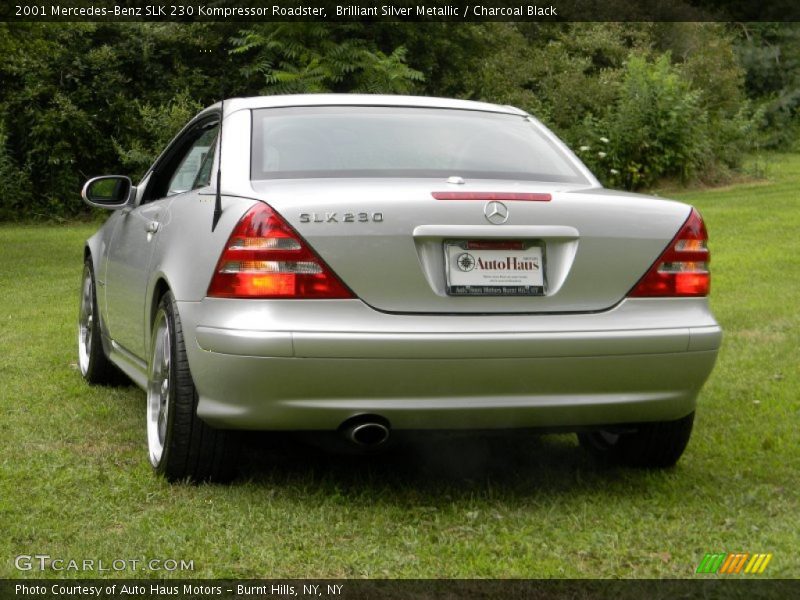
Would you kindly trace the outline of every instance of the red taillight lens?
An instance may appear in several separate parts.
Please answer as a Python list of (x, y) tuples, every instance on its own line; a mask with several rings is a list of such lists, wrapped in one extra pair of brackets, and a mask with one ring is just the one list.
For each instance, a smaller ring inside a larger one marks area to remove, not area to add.
[(702, 218), (696, 210), (692, 209), (689, 217), (667, 248), (628, 295), (632, 297), (674, 297), (683, 296), (687, 297), (708, 295), (710, 288), (710, 274), (708, 268), (710, 253), (707, 247), (708, 235)]
[(258, 203), (244, 215), (232, 232), (218, 262), (208, 290), (209, 297), (309, 299), (331, 299), (354, 298), (352, 294), (323, 261), (311, 249), (295, 230), (266, 204)]

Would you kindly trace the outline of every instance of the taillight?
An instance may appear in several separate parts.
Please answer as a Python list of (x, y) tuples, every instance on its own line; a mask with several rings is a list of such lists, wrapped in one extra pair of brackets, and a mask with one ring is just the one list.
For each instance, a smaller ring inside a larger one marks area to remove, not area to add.
[(531, 201), (548, 202), (552, 200), (552, 195), (549, 193), (530, 193), (508, 192), (458, 192), (449, 191), (445, 192), (432, 192), (431, 195), (438, 200), (472, 200), (495, 201)]
[(338, 299), (355, 297), (348, 289), (290, 225), (264, 203), (257, 203), (241, 219), (232, 232), (218, 262), (208, 290), (208, 296), (215, 297), (250, 298), (318, 299)]
[(710, 275), (708, 267), (711, 255), (707, 247), (708, 235), (702, 218), (696, 210), (692, 209), (688, 219), (666, 249), (628, 295), (634, 297), (670, 297), (683, 296), (687, 297), (708, 295), (710, 287)]

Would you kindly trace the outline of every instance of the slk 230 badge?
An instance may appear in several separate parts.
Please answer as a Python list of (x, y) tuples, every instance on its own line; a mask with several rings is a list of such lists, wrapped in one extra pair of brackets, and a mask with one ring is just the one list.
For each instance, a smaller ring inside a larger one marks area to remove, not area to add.
[(378, 223), (384, 220), (382, 212), (346, 212), (342, 213), (334, 212), (311, 212), (309, 213), (300, 213), (299, 219), (301, 223), (336, 223), (340, 222), (347, 223), (361, 223), (374, 222)]

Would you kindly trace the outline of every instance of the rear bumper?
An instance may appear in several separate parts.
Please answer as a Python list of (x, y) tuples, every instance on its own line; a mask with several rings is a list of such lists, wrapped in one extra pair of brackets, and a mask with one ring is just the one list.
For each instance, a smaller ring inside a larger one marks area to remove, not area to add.
[(200, 396), (198, 415), (217, 427), (253, 429), (334, 429), (351, 416), (367, 413), (379, 414), (399, 429), (527, 427), (572, 427), (681, 418), (694, 409), (697, 394), (713, 368), (722, 333), (709, 311), (706, 299), (631, 299), (604, 313), (573, 315), (494, 315), (470, 316), (385, 314), (373, 310), (359, 301), (246, 301), (207, 299), (198, 303), (179, 303), (192, 373)]

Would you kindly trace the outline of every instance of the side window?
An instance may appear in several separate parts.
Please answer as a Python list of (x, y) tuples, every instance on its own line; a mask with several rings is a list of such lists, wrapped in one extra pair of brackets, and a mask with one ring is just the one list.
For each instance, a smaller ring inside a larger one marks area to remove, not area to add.
[(191, 188), (196, 189), (208, 186), (211, 183), (212, 171), (217, 144), (216, 127), (215, 129), (215, 135), (211, 143), (210, 149), (206, 152), (204, 158), (202, 159), (200, 168)]
[(183, 156), (177, 168), (170, 178), (166, 192), (167, 196), (178, 194), (207, 185), (210, 181), (211, 169), (218, 127), (214, 126), (204, 131), (194, 142)]

